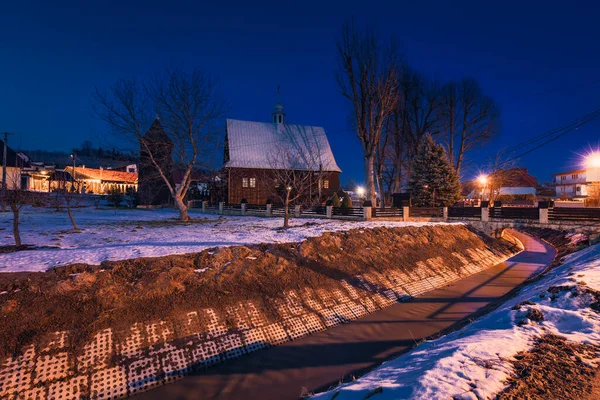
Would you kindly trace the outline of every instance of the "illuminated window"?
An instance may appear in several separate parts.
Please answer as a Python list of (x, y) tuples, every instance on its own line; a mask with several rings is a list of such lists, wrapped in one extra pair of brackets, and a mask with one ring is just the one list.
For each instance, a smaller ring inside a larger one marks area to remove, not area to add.
[(573, 174), (572, 177), (572, 179), (578, 179), (578, 174)]
[(328, 180), (324, 180), (323, 183), (323, 188), (325, 189), (329, 189), (329, 182)]
[(248, 178), (242, 178), (242, 187), (247, 188), (248, 186)]
[(254, 178), (250, 178), (250, 182), (249, 180), (250, 186), (251, 188), (255, 188), (256, 186), (256, 179)]

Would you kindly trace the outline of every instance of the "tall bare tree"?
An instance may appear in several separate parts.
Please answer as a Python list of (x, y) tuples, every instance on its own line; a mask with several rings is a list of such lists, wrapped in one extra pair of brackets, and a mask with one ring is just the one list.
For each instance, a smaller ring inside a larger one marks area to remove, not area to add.
[(393, 111), (397, 103), (399, 56), (393, 43), (384, 46), (373, 30), (369, 28), (362, 31), (356, 27), (353, 20), (344, 24), (342, 31), (342, 37), (337, 46), (339, 63), (337, 75), (337, 80), (343, 96), (351, 102), (351, 121), (361, 143), (363, 151), (367, 198), (376, 204), (375, 177), (375, 163), (383, 129), (387, 119)]
[(441, 90), (441, 103), (439, 111), (440, 117), (440, 126), (444, 144), (450, 160), (458, 175), (465, 163), (467, 153), (472, 149), (489, 141), (499, 130), (499, 107), (492, 98), (484, 94), (478, 83), (472, 78), (466, 78), (458, 82), (448, 82)]
[(417, 152), (417, 145), (427, 133), (434, 135), (439, 131), (439, 91), (437, 82), (429, 80), (404, 65), (399, 73), (398, 102), (386, 125), (385, 134), (388, 138), (387, 143), (384, 176), (388, 189), (388, 193), (399, 192), (405, 183), (412, 167), (412, 162)]
[[(196, 69), (189, 72), (179, 68), (167, 68), (163, 74), (148, 82), (140, 82), (134, 79), (121, 79), (106, 92), (96, 90), (94, 98), (96, 102), (96, 113), (109, 127), (110, 131), (118, 137), (127, 139), (146, 150), (152, 163), (168, 188), (183, 221), (189, 221), (188, 209), (184, 200), (191, 182), (193, 169), (197, 167), (209, 167), (208, 161), (215, 148), (218, 130), (217, 123), (225, 113), (225, 107), (215, 93), (215, 79)], [(159, 117), (166, 133), (173, 144), (173, 152), (174, 164), (183, 170), (183, 181), (174, 183), (168, 171), (163, 170), (161, 163), (153, 156), (150, 143), (145, 140), (144, 135), (156, 113)]]
[(281, 130), (278, 143), (273, 144), (272, 148), (267, 153), (267, 161), (270, 167), (265, 173), (265, 179), (271, 195), (284, 205), (284, 227), (289, 227), (289, 209), (292, 204), (310, 205), (319, 204), (323, 199), (323, 181), (331, 167), (330, 160), (322, 153), (324, 137), (320, 137), (309, 127), (303, 127), (295, 125), (283, 125), (276, 127)]

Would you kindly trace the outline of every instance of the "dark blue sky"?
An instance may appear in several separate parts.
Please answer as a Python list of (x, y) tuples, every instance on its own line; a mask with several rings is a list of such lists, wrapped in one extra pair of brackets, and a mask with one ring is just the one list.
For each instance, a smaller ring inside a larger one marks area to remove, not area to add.
[[(268, 122), (276, 96), (276, 85), (280, 84), (288, 122), (325, 126), (345, 181), (349, 177), (362, 180), (361, 146), (347, 124), (348, 106), (341, 96), (334, 77), (337, 41), (343, 21), (354, 15), (359, 24), (374, 24), (382, 36), (395, 35), (410, 65), (427, 76), (443, 81), (473, 75), (487, 92), (501, 104), (503, 133), (485, 150), (472, 154), (472, 166), (481, 165), (499, 148), (513, 144), (562, 125), (600, 107), (600, 26), (597, 22), (600, 6), (592, 2), (520, 2), (444, 1), (437, 2), (393, 1), (296, 2), (200, 1), (146, 1), (137, 3), (122, 1), (34, 2), (22, 1), (4, 2), (0, 8), (0, 129), (20, 134), (11, 138), (19, 148), (71, 149), (87, 138), (96, 142), (106, 128), (92, 116), (91, 95), (95, 86), (106, 87), (123, 76), (149, 77), (172, 62), (199, 67), (219, 77), (221, 94), (231, 107), (228, 117)], [(549, 180), (551, 173), (577, 166), (581, 151), (599, 145), (600, 122), (595, 122), (521, 159), (520, 163), (541, 180)]]

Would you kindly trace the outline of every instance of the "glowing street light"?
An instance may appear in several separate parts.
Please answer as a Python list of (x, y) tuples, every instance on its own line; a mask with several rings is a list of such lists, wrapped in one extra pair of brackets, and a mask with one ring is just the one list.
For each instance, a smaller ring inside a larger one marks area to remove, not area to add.
[(482, 201), (485, 200), (485, 191), (488, 181), (488, 176), (483, 174), (481, 174), (477, 179), (477, 180), (481, 185), (482, 186), (481, 199)]
[(360, 195), (360, 197), (364, 196), (365, 192), (365, 188), (361, 186), (360, 186), (356, 188), (356, 191), (359, 197)]
[(585, 164), (586, 168), (600, 168), (600, 151), (596, 151), (589, 154), (585, 157)]

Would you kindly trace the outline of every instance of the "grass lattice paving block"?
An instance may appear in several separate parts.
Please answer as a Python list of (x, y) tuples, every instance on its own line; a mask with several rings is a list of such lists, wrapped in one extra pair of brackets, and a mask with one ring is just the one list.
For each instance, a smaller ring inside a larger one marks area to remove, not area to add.
[(52, 381), (67, 377), (69, 370), (69, 358), (68, 353), (64, 352), (54, 355), (42, 355), (37, 358), (34, 371), (34, 384)]
[(68, 400), (85, 398), (88, 391), (88, 376), (78, 376), (65, 380), (56, 382), (51, 384), (48, 391), (48, 400)]
[(151, 357), (146, 357), (132, 362), (128, 367), (128, 382), (130, 394), (134, 394), (143, 391), (147, 390), (157, 385), (158, 381), (157, 374), (158, 376), (158, 363), (156, 359)]
[(115, 367), (103, 369), (92, 374), (91, 378), (90, 395), (91, 399), (106, 400), (110, 400), (120, 398), (127, 395), (127, 377), (124, 366), (116, 366)]
[(5, 396), (29, 389), (32, 382), (32, 373), (34, 365), (34, 359), (35, 353), (34, 346), (29, 346), (24, 352), (23, 354), (17, 357), (7, 359), (0, 368), (0, 396)]
[(90, 369), (99, 369), (107, 367), (109, 357), (112, 351), (112, 329), (106, 329), (94, 335), (94, 340), (90, 343), (84, 346), (84, 351), (82, 356), (78, 357), (78, 369), (82, 371)]

